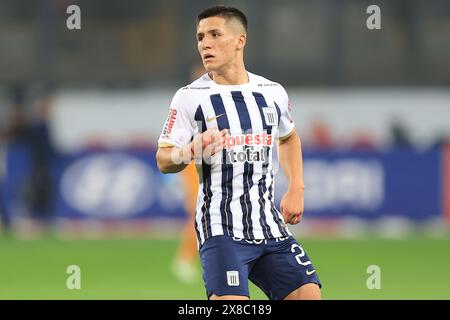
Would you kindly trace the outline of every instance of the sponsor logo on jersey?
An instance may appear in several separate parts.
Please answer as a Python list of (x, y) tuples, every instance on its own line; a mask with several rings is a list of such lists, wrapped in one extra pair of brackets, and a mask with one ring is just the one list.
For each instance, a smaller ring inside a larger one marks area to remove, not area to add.
[(225, 145), (226, 149), (231, 149), (237, 146), (245, 146), (243, 145), (252, 146), (272, 146), (273, 138), (273, 134), (268, 134), (264, 131), (265, 132), (255, 134), (251, 134), (229, 135), (226, 139), (226, 143)]
[(173, 108), (170, 108), (168, 117), (163, 131), (163, 135), (164, 137), (168, 137), (173, 129), (173, 127), (175, 123), (177, 114), (177, 110)]
[(227, 163), (233, 164), (238, 162), (242, 163), (246, 162), (250, 163), (261, 162), (268, 162), (269, 149), (272, 145), (273, 141), (273, 135), (262, 132), (263, 133), (251, 134), (231, 135), (226, 138), (225, 143), (226, 155)]
[(246, 162), (251, 163), (261, 162), (265, 163), (268, 162), (268, 146), (259, 147), (259, 148), (253, 146), (249, 146), (245, 145), (241, 150), (231, 150), (227, 151), (227, 161), (232, 164), (238, 162), (242, 163)]
[(216, 116), (209, 117), (209, 115), (206, 119), (207, 122), (210, 122), (226, 114), (224, 113)]

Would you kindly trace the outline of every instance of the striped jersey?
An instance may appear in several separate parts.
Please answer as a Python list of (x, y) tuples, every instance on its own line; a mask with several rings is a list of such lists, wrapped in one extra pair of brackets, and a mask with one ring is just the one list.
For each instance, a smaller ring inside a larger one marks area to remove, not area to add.
[(199, 245), (209, 238), (219, 235), (224, 235), (240, 239), (255, 240), (269, 239), (291, 235), (279, 211), (274, 205), (274, 180), (273, 149), (277, 140), (288, 137), (294, 130), (294, 122), (291, 116), (287, 93), (281, 85), (249, 72), (249, 82), (241, 85), (221, 85), (214, 82), (209, 75), (205, 74), (189, 85), (178, 90), (172, 100), (168, 117), (158, 142), (159, 147), (172, 146), (181, 147), (189, 143), (197, 133), (201, 133), (210, 128), (229, 129), (224, 149), (216, 154), (208, 161), (202, 160), (196, 164), (199, 175), (199, 191), (197, 201), (195, 228)]

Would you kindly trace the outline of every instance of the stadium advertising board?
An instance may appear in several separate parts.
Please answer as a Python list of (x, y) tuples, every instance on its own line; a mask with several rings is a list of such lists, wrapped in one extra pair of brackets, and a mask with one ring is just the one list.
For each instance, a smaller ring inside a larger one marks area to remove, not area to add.
[[(449, 149), (420, 152), (411, 150), (394, 150), (384, 152), (374, 151), (361, 152), (351, 151), (304, 152), (305, 202), (305, 219), (316, 218), (328, 218), (355, 217), (369, 220), (384, 216), (394, 216), (408, 218), (419, 221), (446, 215), (450, 222), (450, 153)], [(157, 168), (154, 149), (146, 150), (118, 150), (86, 151), (75, 154), (61, 156), (51, 164), (51, 171), (54, 179), (53, 188), (53, 208), (58, 216), (77, 219), (184, 218), (183, 192), (178, 175), (162, 175)], [(8, 157), (8, 173), (4, 193), (9, 211), (13, 213), (21, 206), (20, 201), (27, 188), (27, 175), (30, 166), (25, 149), (16, 146), (10, 149)], [(287, 186), (285, 179), (281, 171), (277, 174), (275, 191), (277, 204), (280, 200), (282, 195)]]

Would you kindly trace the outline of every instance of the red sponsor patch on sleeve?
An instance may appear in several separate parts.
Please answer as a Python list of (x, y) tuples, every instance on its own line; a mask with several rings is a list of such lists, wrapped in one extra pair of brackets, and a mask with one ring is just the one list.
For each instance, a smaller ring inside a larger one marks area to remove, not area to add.
[(176, 120), (177, 114), (177, 110), (174, 108), (170, 108), (169, 110), (169, 114), (167, 118), (165, 126), (163, 132), (163, 137), (167, 138), (168, 137), (169, 137), (172, 131)]

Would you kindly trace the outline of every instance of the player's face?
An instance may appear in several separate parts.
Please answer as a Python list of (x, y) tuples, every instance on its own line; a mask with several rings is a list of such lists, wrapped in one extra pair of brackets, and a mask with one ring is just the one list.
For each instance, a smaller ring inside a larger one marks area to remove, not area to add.
[(204, 66), (207, 71), (220, 71), (230, 66), (232, 66), (236, 59), (242, 59), (242, 56), (237, 53), (242, 50), (245, 44), (245, 37), (239, 24), (239, 23), (231, 19), (227, 21), (227, 20), (221, 17), (210, 17), (201, 20), (198, 24), (197, 29), (197, 39), (198, 49)]

